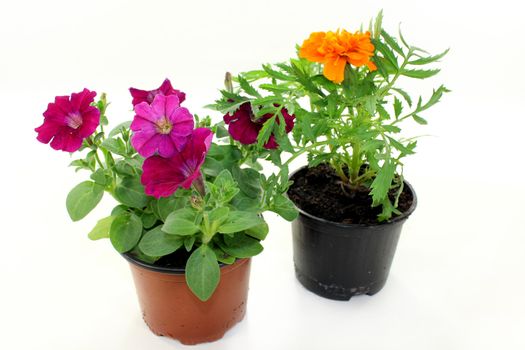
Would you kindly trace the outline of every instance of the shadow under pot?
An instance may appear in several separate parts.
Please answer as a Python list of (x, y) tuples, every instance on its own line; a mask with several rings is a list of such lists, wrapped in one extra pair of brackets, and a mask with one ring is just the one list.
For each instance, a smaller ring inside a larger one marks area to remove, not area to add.
[(238, 259), (233, 265), (221, 265), (220, 281), (213, 295), (205, 302), (198, 299), (191, 291), (186, 283), (183, 269), (160, 267), (142, 262), (129, 254), (122, 254), (129, 263), (135, 284), (143, 319), (153, 333), (160, 336), (166, 336), (177, 340), (184, 344), (189, 345), (215, 341), (222, 338), (225, 333), (244, 318), (246, 310), (250, 271), (251, 259)]
[[(348, 300), (353, 296), (362, 294), (373, 295), (380, 291), (386, 283), (404, 222), (415, 209), (416, 205), (416, 195), (410, 184), (405, 181), (403, 191), (409, 200), (409, 206), (402, 214), (387, 221), (379, 223), (351, 224), (330, 221), (313, 215), (301, 209), (290, 192), (301, 176), (305, 177), (308, 167), (303, 167), (293, 173), (290, 177), (294, 182), (288, 193), (290, 198), (299, 210), (299, 217), (292, 222), (293, 246), (293, 255), (296, 277), (305, 288), (318, 295), (329, 299), (340, 300)], [(304, 185), (306, 181), (299, 181)]]

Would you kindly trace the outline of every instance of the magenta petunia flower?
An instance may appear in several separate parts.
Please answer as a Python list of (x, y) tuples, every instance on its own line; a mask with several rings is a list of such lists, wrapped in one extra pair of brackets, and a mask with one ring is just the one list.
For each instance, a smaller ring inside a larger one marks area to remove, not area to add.
[(133, 98), (132, 102), (133, 107), (142, 102), (146, 102), (150, 105), (158, 94), (166, 96), (175, 95), (179, 98), (179, 103), (182, 103), (185, 99), (185, 93), (173, 88), (169, 79), (165, 79), (164, 81), (158, 89), (151, 90), (149, 91), (145, 90), (141, 90), (134, 88), (130, 88), (129, 90)]
[[(226, 114), (223, 118), (224, 122), (229, 125), (228, 130), (233, 139), (238, 141), (243, 144), (247, 145), (252, 144), (257, 142), (257, 138), (264, 122), (271, 118), (273, 114), (265, 114), (257, 120), (253, 120), (255, 119), (249, 103), (243, 103), (240, 107), (233, 115)], [(295, 116), (289, 114), (287, 110), (284, 107), (281, 111), (286, 124), (285, 130), (288, 134), (293, 129)], [(278, 144), (275, 139), (275, 136), (272, 134), (264, 146), (267, 149), (274, 149), (278, 147)], [(279, 125), (279, 119), (276, 119), (276, 120)]]
[(210, 147), (213, 134), (211, 130), (206, 128), (196, 128), (193, 132), (187, 143), (181, 152), (176, 152), (171, 158), (164, 158), (160, 156), (154, 156), (146, 159), (143, 165), (143, 172), (141, 181), (145, 188), (145, 193), (156, 198), (167, 197), (171, 195), (180, 187), (188, 189), (196, 178), (201, 176), (200, 169), (205, 160), (206, 155)]
[(157, 153), (163, 157), (170, 157), (177, 151), (183, 148), (189, 136), (192, 132), (194, 125), (193, 116), (186, 108), (180, 107), (179, 98), (175, 95), (166, 96), (158, 94), (151, 104), (143, 102), (135, 106), (135, 110), (136, 114), (130, 127), (133, 132), (131, 143), (138, 153), (144, 157), (149, 157)]
[(48, 104), (47, 110), (43, 113), (44, 121), (42, 125), (34, 130), (38, 133), (37, 140), (46, 144), (51, 141), (51, 147), (56, 150), (61, 150), (69, 152), (75, 152), (81, 147), (83, 140), (93, 134), (100, 122), (100, 111), (95, 107), (91, 105), (96, 95), (96, 92), (85, 89), (81, 92), (77, 93), (72, 93), (71, 96), (56, 96), (54, 102)]

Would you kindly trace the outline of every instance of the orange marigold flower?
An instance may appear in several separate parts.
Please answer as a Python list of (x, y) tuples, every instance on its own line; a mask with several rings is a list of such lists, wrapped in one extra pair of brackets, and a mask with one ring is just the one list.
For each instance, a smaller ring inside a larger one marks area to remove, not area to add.
[(357, 32), (353, 34), (345, 30), (333, 32), (313, 32), (308, 39), (304, 41), (299, 52), (299, 56), (313, 62), (323, 63), (324, 67), (323, 75), (330, 80), (336, 83), (341, 83), (344, 79), (344, 71), (347, 63), (359, 67), (365, 65), (372, 71), (378, 69), (370, 59), (374, 54), (375, 46), (370, 42), (370, 32), (363, 33)]

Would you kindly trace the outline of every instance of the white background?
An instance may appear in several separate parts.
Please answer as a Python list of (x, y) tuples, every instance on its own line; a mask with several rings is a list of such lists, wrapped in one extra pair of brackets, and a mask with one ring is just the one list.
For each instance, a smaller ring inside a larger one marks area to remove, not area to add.
[(384, 8), (386, 29), (395, 34), (399, 21), (409, 42), (435, 53), (451, 46), (451, 52), (442, 63), (443, 72), (430, 83), (404, 82), (410, 90), (427, 94), (442, 82), (454, 91), (424, 116), (431, 122), (427, 127), (407, 127), (407, 133), (432, 135), (419, 141), (418, 154), (406, 162), (405, 176), (415, 186), (420, 204), (404, 228), (388, 283), (382, 292), (372, 297), (362, 296), (347, 302), (327, 301), (304, 290), (293, 276), (290, 225), (274, 215), (267, 215), (271, 229), (264, 253), (254, 259), (247, 317), (220, 341), (193, 349), (525, 349), (525, 231), (523, 222), (525, 193), (523, 155), (525, 55), (523, 17), (517, 1), (329, 1), (71, 1), (1, 1), (0, 6), (0, 149), (2, 153), (0, 211), (0, 349), (164, 349), (185, 348), (180, 343), (152, 335), (142, 321), (128, 267), (107, 241), (91, 242), (85, 236), (98, 218), (106, 214), (113, 203), (108, 199), (81, 223), (71, 223), (64, 206), (67, 191), (87, 176), (66, 167), (71, 157), (36, 141), (33, 129), (42, 123), (42, 113), (55, 95), (65, 95), (85, 87), (107, 93), (112, 103), (109, 113), (113, 125), (132, 117), (128, 87), (156, 88), (166, 76), (188, 95), (185, 104), (193, 113), (218, 115), (201, 107), (217, 98), (225, 70), (235, 72), (257, 68), (260, 63), (286, 60), (311, 31), (345, 28), (352, 31)]

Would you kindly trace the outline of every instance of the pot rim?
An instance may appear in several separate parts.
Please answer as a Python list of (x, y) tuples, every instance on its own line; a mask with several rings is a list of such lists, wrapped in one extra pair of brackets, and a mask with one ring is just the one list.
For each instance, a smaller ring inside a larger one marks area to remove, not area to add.
[[(130, 263), (143, 268), (151, 271), (165, 274), (176, 275), (185, 275), (185, 268), (172, 268), (153, 265), (140, 260), (133, 256), (128, 252), (119, 254)], [(235, 268), (243, 264), (251, 258), (236, 258), (236, 261), (232, 264), (227, 264), (219, 262), (220, 269), (224, 271), (227, 267)]]
[[(294, 201), (289, 198), (287, 192), (286, 195), (294, 205), (300, 214), (312, 220), (318, 221), (327, 224), (343, 228), (366, 227), (374, 227), (391, 224), (397, 223), (406, 220), (414, 211), (417, 205), (417, 197), (414, 189), (410, 183), (405, 180), (402, 181), (412, 194), (413, 200), (411, 205), (408, 210), (390, 220), (379, 223), (352, 224), (348, 224), (337, 222), (332, 221), (318, 217), (307, 212), (303, 210), (296, 205)], [(302, 170), (309, 167), (307, 165), (303, 165), (303, 166), (293, 171), (289, 176), (289, 180), (292, 180), (292, 177)]]

